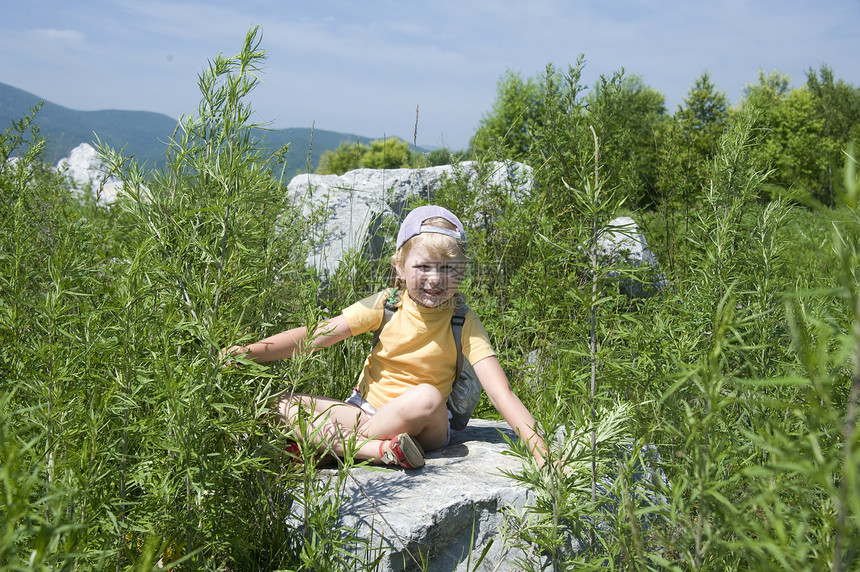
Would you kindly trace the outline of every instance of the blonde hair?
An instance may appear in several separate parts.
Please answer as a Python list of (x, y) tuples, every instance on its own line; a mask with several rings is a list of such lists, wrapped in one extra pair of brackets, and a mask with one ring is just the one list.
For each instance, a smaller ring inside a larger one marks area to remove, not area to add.
[[(434, 257), (455, 260), (465, 264), (467, 261), (465, 241), (440, 233), (426, 232), (412, 237), (401, 246), (390, 259), (391, 267), (391, 282), (393, 287), (405, 292), (405, 281), (398, 277), (397, 266), (402, 266), (419, 238), (429, 254)], [(456, 226), (443, 217), (433, 217), (425, 220), (421, 224), (457, 230)]]

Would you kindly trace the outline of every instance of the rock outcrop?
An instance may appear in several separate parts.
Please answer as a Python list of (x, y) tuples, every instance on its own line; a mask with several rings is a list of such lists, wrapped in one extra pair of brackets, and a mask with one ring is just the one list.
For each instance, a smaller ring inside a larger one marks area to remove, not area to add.
[[(528, 491), (506, 475), (504, 471), (517, 472), (520, 467), (520, 459), (503, 453), (509, 448), (502, 437), (502, 432), (514, 440), (513, 431), (503, 422), (472, 420), (465, 430), (452, 433), (451, 445), (428, 454), (424, 468), (410, 471), (386, 468), (353, 468), (346, 489), (341, 513), (345, 526), (357, 526), (359, 537), (367, 539), (371, 549), (381, 549), (385, 554), (378, 570), (386, 572), (420, 570), (415, 561), (427, 561), (429, 571), (465, 571), (470, 558), (472, 566), (468, 570), (514, 571), (513, 560), (523, 554), (510, 552), (500, 536), (499, 528), (504, 518), (502, 507), (520, 508), (528, 504)], [(474, 564), (492, 540), (491, 545), (480, 568), (474, 568)]]
[[(624, 277), (619, 282), (619, 289), (621, 293), (634, 298), (648, 297), (656, 294), (666, 286), (665, 278), (659, 270), (659, 264), (656, 257), (649, 247), (645, 238), (641, 233), (634, 219), (625, 216), (616, 218), (609, 222), (600, 236), (598, 243), (599, 252), (612, 264), (624, 264), (633, 267), (646, 267), (634, 278)], [(610, 272), (610, 277), (619, 277), (619, 272)]]
[[(424, 570), (442, 572), (490, 571), (507, 572), (518, 570), (517, 561), (529, 561), (540, 567), (545, 564), (545, 557), (536, 546), (529, 554), (505, 541), (503, 529), (509, 514), (521, 514), (536, 503), (537, 495), (507, 475), (520, 473), (522, 466), (520, 458), (511, 454), (504, 437), (515, 440), (513, 432), (505, 422), (473, 419), (465, 430), (453, 432), (449, 446), (427, 454), (425, 467), (415, 470), (368, 467), (352, 468), (339, 493), (343, 500), (340, 508), (341, 524), (346, 528), (355, 527), (355, 536), (367, 543), (356, 548), (359, 555), (370, 560), (381, 556), (377, 572), (395, 572)], [(654, 480), (666, 481), (662, 472), (651, 463), (659, 463), (659, 456), (653, 447), (646, 447), (635, 457), (630, 443), (619, 458), (619, 467), (631, 467), (630, 498), (638, 510), (666, 505), (666, 500), (654, 492)], [(619, 499), (613, 495), (613, 478), (598, 483), (598, 494), (606, 499), (610, 515)], [(571, 556), (584, 546), (579, 539), (567, 537), (565, 549)], [(567, 431), (561, 428), (556, 437), (556, 448), (566, 439)], [(335, 478), (335, 469), (323, 469), (320, 478)], [(641, 524), (647, 525), (649, 518), (644, 516)], [(475, 566), (483, 554), (483, 562)]]
[(625, 216), (615, 218), (607, 225), (598, 242), (601, 253), (614, 259), (622, 259), (634, 266), (645, 265), (655, 265), (657, 262), (656, 258), (649, 248), (645, 238), (641, 233), (635, 221), (630, 217)]
[(100, 202), (109, 203), (114, 202), (121, 187), (121, 181), (115, 177), (107, 175), (104, 164), (99, 160), (96, 150), (90, 145), (86, 143), (82, 143), (70, 151), (69, 156), (59, 160), (56, 166), (57, 171), (65, 173), (70, 180), (74, 188), (80, 191), (91, 189)]
[(327, 215), (317, 234), (318, 245), (308, 260), (309, 266), (329, 272), (336, 269), (345, 252), (354, 250), (373, 256), (378, 256), (385, 251), (385, 239), (393, 241), (394, 237), (380, 236), (377, 231), (384, 217), (390, 217), (399, 223), (405, 215), (404, 211), (410, 200), (419, 199), (432, 200), (440, 188), (449, 180), (463, 178), (470, 184), (484, 187), (503, 186), (514, 194), (526, 193), (531, 187), (531, 168), (519, 163), (494, 163), (486, 166), (486, 172), (480, 172), (476, 163), (466, 162), (453, 166), (449, 165), (415, 169), (358, 169), (339, 175), (300, 174), (293, 178), (287, 188), (294, 201), (308, 200), (311, 206), (325, 209)]

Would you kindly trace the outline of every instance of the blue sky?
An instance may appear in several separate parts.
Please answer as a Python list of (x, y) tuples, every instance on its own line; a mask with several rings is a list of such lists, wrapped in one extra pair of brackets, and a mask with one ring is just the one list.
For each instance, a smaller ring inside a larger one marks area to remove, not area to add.
[(837, 77), (860, 87), (860, 0), (731, 0), (501, 1), (479, 0), (363, 0), (226, 0), (192, 2), (184, 0), (21, 0), (5, 3), (0, 20), (0, 81), (30, 92), (59, 105), (80, 110), (118, 109), (155, 111), (174, 117), (194, 112), (198, 100), (197, 75), (216, 54), (235, 55), (250, 27), (259, 25), (268, 56), (262, 83), (250, 99), (257, 119), (278, 128), (311, 126), (369, 137), (396, 136), (412, 141), (418, 105), (418, 145), (464, 148), (483, 115), (491, 109), (499, 79), (509, 70), (534, 78), (550, 63), (564, 69), (584, 53), (586, 86), (622, 67), (665, 95), (668, 109), (674, 112), (697, 77), (706, 71), (733, 104), (738, 102), (746, 84), (756, 82), (759, 70), (789, 73), (794, 88), (803, 84), (807, 69), (829, 64)]

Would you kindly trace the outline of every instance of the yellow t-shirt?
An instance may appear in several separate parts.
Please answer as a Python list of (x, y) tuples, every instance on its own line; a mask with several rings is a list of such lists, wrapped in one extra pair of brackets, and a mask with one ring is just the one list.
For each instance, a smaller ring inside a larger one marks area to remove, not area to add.
[[(444, 397), (450, 394), (456, 370), (456, 347), (450, 322), (454, 312), (452, 303), (440, 308), (426, 308), (415, 303), (408, 295), (403, 294), (399, 308), (382, 330), (379, 341), (368, 356), (359, 380), (359, 390), (373, 407), (379, 408), (411, 387), (424, 383), (434, 385)], [(376, 330), (381, 324), (384, 313), (384, 304), (391, 291), (387, 290), (368, 297), (346, 308), (343, 313), (353, 335)], [(475, 314), (470, 309), (466, 314), (461, 336), (462, 353), (472, 364), (495, 354), (485, 329)]]

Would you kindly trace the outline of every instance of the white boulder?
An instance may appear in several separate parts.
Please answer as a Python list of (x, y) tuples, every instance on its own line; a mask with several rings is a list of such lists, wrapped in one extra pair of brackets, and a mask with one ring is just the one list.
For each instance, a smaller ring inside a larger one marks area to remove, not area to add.
[(375, 232), (381, 217), (392, 217), (399, 223), (405, 215), (409, 201), (416, 199), (432, 200), (439, 189), (449, 180), (464, 178), (471, 184), (489, 188), (498, 185), (507, 187), (514, 194), (524, 193), (531, 188), (531, 168), (519, 163), (491, 163), (484, 177), (475, 162), (465, 162), (454, 166), (450, 165), (413, 169), (358, 169), (339, 175), (299, 174), (288, 185), (288, 193), (295, 202), (307, 200), (311, 206), (325, 209), (326, 215), (315, 237), (317, 245), (308, 261), (309, 266), (333, 273), (346, 251), (355, 250), (377, 257), (385, 251), (385, 240), (393, 241), (394, 237), (380, 236)]
[[(642, 267), (635, 277), (623, 277), (619, 283), (619, 290), (625, 295), (635, 298), (649, 297), (666, 287), (666, 279), (659, 270), (659, 264), (656, 257), (649, 247), (645, 238), (641, 233), (634, 219), (625, 216), (615, 218), (604, 227), (598, 240), (598, 249), (600, 254), (605, 257), (610, 264), (625, 264), (635, 268)], [(611, 271), (608, 276), (615, 278), (621, 274), (616, 271)]]
[(101, 162), (95, 149), (87, 143), (82, 143), (71, 150), (70, 155), (59, 160), (56, 166), (57, 171), (65, 173), (70, 180), (74, 188), (80, 191), (91, 189), (101, 202), (110, 203), (114, 202), (121, 187), (121, 181), (115, 177), (109, 175), (106, 171), (105, 165)]
[(657, 259), (649, 248), (645, 238), (641, 233), (635, 221), (630, 217), (624, 216), (613, 219), (603, 230), (598, 241), (598, 246), (602, 254), (616, 260), (622, 260), (634, 266), (647, 265), (657, 265)]
[[(515, 442), (516, 435), (504, 421), (472, 419), (465, 430), (452, 432), (450, 445), (427, 454), (425, 467), (414, 470), (391, 468), (361, 467), (350, 469), (348, 477), (331, 491), (342, 499), (339, 507), (340, 523), (361, 540), (353, 549), (359, 556), (372, 560), (379, 558), (377, 572), (396, 572), (417, 570), (469, 572), (474, 571), (510, 572), (522, 569), (517, 562), (525, 560), (542, 570), (547, 564), (545, 555), (533, 545), (526, 551), (510, 542), (507, 536), (520, 518), (529, 513), (541, 493), (532, 490), (509, 476), (522, 472), (521, 458), (511, 454), (505, 438)], [(630, 470), (630, 500), (647, 514), (665, 505), (667, 500), (654, 490), (656, 480), (666, 484), (665, 477), (659, 469), (659, 457), (653, 447), (643, 448), (637, 456), (630, 445), (624, 445), (617, 460), (619, 469)], [(598, 495), (606, 501), (605, 508), (610, 515), (618, 503), (613, 474), (598, 483)], [(566, 528), (560, 530), (568, 557), (574, 556), (586, 546)], [(555, 442), (557, 455), (568, 438), (568, 430), (561, 428)], [(338, 480), (337, 469), (322, 469), (320, 479)], [(655, 519), (645, 516), (640, 524), (647, 525)], [(297, 515), (294, 525), (301, 526), (302, 519)], [(602, 527), (610, 527), (611, 518)]]

